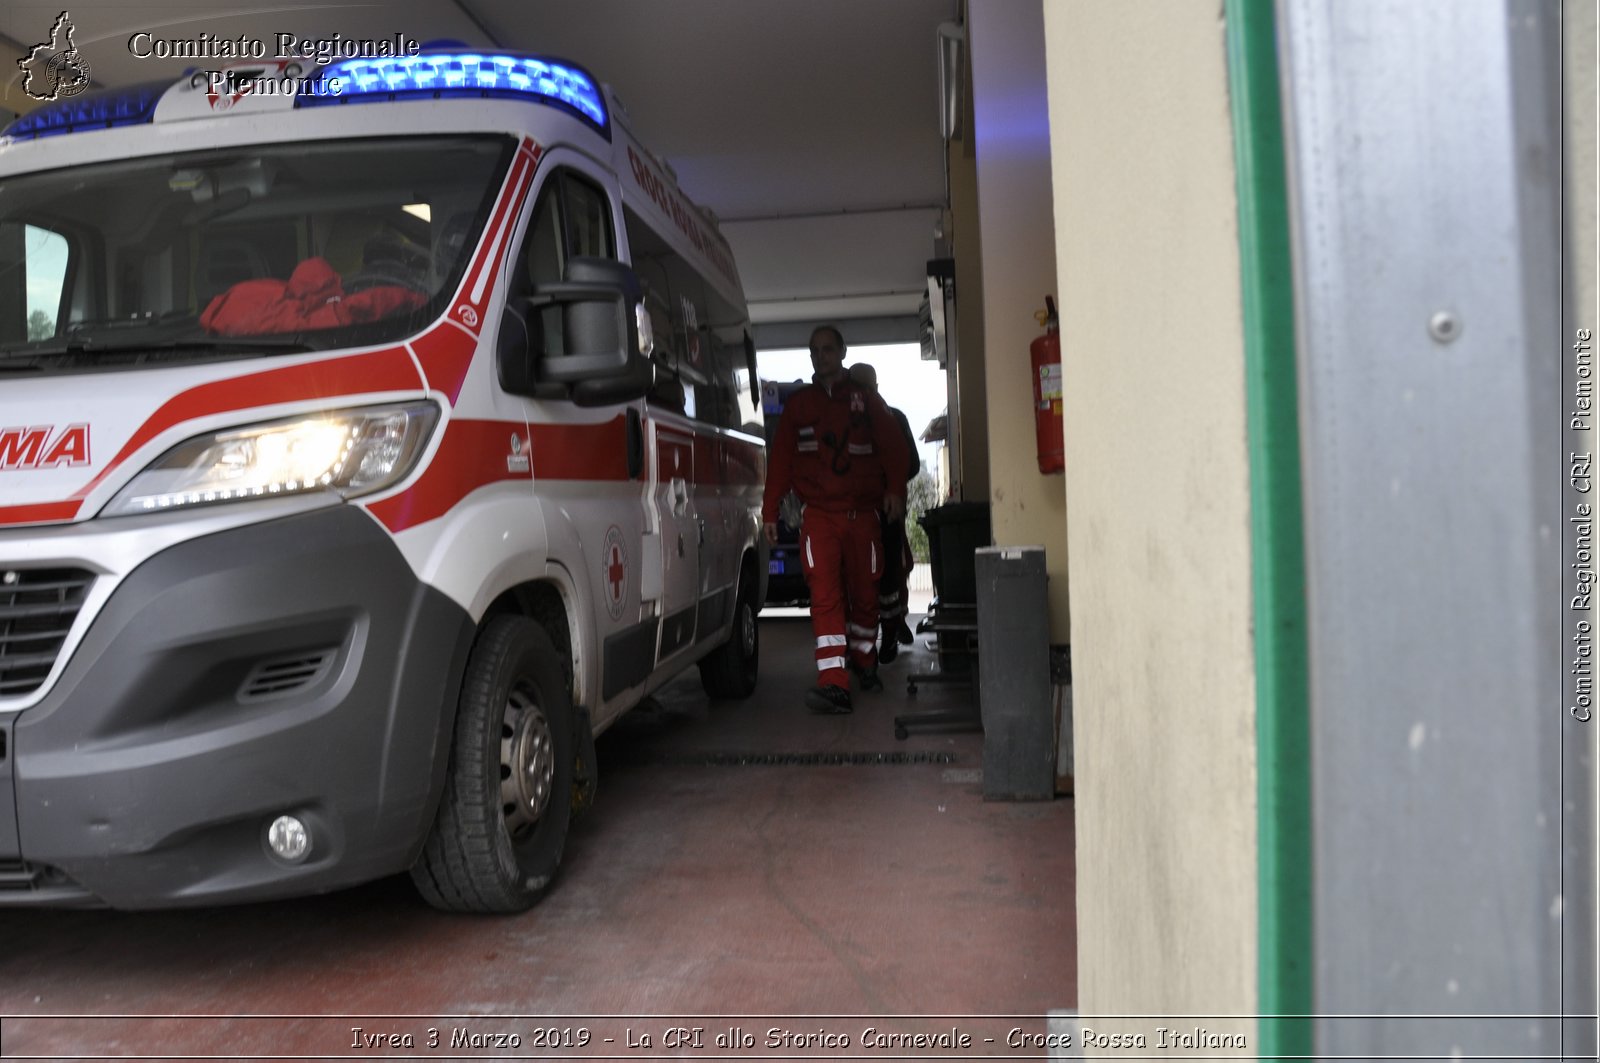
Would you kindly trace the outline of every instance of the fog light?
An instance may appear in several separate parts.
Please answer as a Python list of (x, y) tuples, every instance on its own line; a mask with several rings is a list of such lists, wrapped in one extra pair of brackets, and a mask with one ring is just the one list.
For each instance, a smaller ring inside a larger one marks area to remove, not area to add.
[(274, 854), (283, 859), (292, 862), (300, 862), (308, 855), (311, 845), (308, 830), (303, 822), (292, 816), (285, 815), (278, 818), (270, 825), (267, 838), (269, 846)]

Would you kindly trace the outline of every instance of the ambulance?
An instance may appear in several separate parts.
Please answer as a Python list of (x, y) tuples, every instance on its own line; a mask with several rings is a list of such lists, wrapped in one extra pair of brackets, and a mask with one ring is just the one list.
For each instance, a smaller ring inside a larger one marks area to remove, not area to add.
[(734, 259), (713, 218), (683, 196), (670, 169), (636, 141), (614, 96), (576, 64), (524, 55), (438, 49), (404, 57), (339, 59), (315, 69), (277, 60), (46, 104), (10, 124), (0, 150), (0, 905), (149, 908), (241, 902), (322, 892), (408, 870), (428, 902), (448, 910), (517, 912), (548, 891), (572, 818), (596, 793), (595, 735), (692, 664), (712, 698), (746, 698), (756, 684), (767, 565), (759, 514), (765, 463), (753, 343)]

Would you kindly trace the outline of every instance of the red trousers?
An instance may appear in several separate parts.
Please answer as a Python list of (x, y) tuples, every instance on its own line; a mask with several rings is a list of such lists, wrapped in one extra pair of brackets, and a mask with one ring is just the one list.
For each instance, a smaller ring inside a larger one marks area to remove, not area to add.
[(800, 543), (803, 565), (811, 596), (811, 612), (819, 686), (848, 687), (847, 661), (863, 669), (875, 668), (878, 615), (878, 581), (883, 569), (878, 515), (872, 508), (833, 513), (808, 505), (802, 517)]

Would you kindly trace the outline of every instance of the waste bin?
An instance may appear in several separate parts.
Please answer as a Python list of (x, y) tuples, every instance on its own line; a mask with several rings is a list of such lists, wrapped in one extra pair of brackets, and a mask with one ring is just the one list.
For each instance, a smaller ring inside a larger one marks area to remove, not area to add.
[(976, 550), (991, 543), (990, 505), (986, 502), (953, 502), (929, 510), (918, 519), (928, 536), (931, 574), (935, 592), (930, 615), (934, 622), (927, 628), (934, 631), (940, 671), (945, 674), (965, 673), (971, 670), (975, 639), (974, 625), (978, 595), (975, 562)]
[(988, 546), (992, 541), (990, 506), (988, 502), (953, 502), (928, 510), (918, 520), (927, 533), (930, 553), (930, 566), (935, 592), (945, 605), (974, 605), (977, 600), (977, 581), (975, 569), (975, 553), (979, 548)]

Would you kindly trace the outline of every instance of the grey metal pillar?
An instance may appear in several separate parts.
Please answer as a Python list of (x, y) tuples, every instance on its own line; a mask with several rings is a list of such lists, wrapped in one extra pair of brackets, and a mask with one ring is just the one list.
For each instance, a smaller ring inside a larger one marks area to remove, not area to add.
[(1055, 793), (1057, 747), (1049, 653), (1049, 615), (1044, 547), (980, 547), (975, 554), (977, 589), (979, 692), (984, 734), (983, 796), (989, 799), (1050, 799)]
[[(1593, 971), (1594, 848), (1564, 856), (1563, 831), (1587, 810), (1562, 794), (1593, 794), (1593, 762), (1572, 752), (1594, 732), (1573, 732), (1563, 690), (1563, 436), (1558, 3), (1530, 0), (1280, 0), (1278, 9), (1293, 209), (1306, 523), (1313, 776), (1315, 1004), (1316, 1020), (1315, 1051), (1344, 1057), (1594, 1055), (1593, 1022), (1560, 1028), (1564, 981)], [(1593, 981), (1568, 985), (1566, 1004), (1593, 1013)]]

